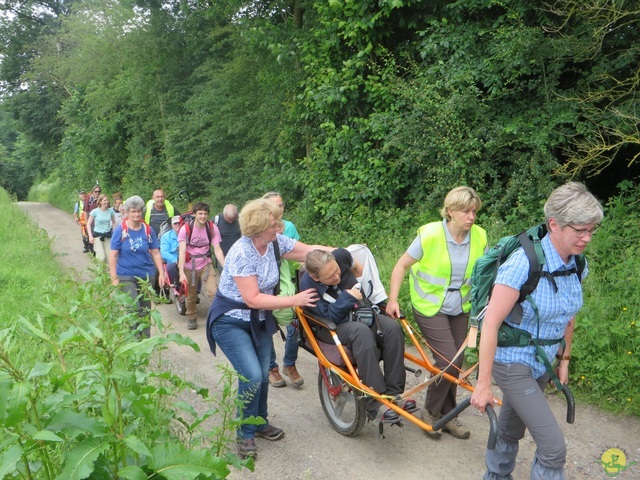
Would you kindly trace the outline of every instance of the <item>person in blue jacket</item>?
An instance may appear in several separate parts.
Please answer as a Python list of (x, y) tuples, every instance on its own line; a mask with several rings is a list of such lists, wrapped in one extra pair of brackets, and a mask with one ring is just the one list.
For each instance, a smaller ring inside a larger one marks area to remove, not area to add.
[(160, 249), (163, 262), (166, 264), (167, 270), (171, 284), (174, 285), (178, 278), (177, 269), (179, 245), (178, 238), (178, 233), (180, 229), (180, 216), (179, 215), (172, 217), (171, 221), (172, 229), (163, 234), (160, 239)]

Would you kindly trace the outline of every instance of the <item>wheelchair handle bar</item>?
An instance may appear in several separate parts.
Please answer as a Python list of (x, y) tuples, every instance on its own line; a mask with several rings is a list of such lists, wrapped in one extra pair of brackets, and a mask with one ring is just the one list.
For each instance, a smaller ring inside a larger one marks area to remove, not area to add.
[[(432, 425), (432, 428), (435, 432), (439, 430), (451, 420), (464, 410), (470, 406), (471, 397), (467, 397), (462, 401), (451, 411), (442, 417)], [(487, 449), (492, 450), (495, 448), (498, 430), (498, 423), (495, 411), (492, 405), (488, 404), (485, 408), (490, 424), (490, 430), (487, 445)]]
[(571, 391), (567, 385), (563, 383), (562, 388), (562, 392), (565, 396), (567, 403), (567, 411), (566, 420), (568, 424), (573, 424), (575, 419), (575, 400), (573, 395)]

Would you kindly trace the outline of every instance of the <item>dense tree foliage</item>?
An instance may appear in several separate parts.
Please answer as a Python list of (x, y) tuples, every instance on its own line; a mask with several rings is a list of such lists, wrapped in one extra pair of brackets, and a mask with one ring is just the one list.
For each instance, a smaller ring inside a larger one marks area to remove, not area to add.
[(107, 188), (146, 196), (158, 185), (174, 192), (183, 188), (218, 205), (230, 200), (239, 203), (268, 189), (282, 189), (308, 218), (318, 215), (346, 225), (373, 212), (432, 211), (449, 188), (460, 183), (473, 185), (487, 200), (488, 213), (502, 217), (526, 215), (566, 176), (599, 175), (614, 184), (626, 176), (640, 154), (635, 103), (638, 81), (638, 10), (635, 1), (584, 2), (561, 0), (555, 2), (476, 0), (453, 1), (377, 0), (315, 2), (310, 0), (209, 2), (196, 0), (4, 1), (0, 32), (3, 136), (0, 163), (3, 186), (23, 198), (34, 181), (49, 177), (69, 192), (98, 178)]

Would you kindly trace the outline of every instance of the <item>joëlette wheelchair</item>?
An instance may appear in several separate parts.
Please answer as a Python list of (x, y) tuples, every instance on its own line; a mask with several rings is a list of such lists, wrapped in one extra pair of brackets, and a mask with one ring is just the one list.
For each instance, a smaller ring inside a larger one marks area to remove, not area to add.
[[(357, 373), (357, 367), (350, 350), (340, 343), (334, 321), (316, 316), (308, 308), (296, 307), (295, 312), (298, 320), (300, 346), (318, 359), (319, 368), (318, 387), (322, 407), (333, 428), (342, 435), (355, 436), (361, 431), (367, 419), (367, 405), (370, 396), (398, 414), (401, 426), (403, 418), (428, 431), (437, 431), (470, 405), (470, 396), (458, 404), (456, 408), (441, 418), (434, 425), (429, 425), (416, 416), (397, 405), (434, 381), (450, 381), (469, 391), (473, 392), (473, 387), (466, 379), (474, 368), (461, 372), (460, 379), (446, 372), (450, 367), (459, 370), (452, 362), (442, 370), (435, 366), (426, 354), (414, 332), (405, 318), (398, 319), (411, 343), (415, 348), (417, 355), (404, 351), (405, 370), (420, 376), (423, 369), (431, 373), (431, 378), (408, 390), (397, 398), (380, 394), (364, 384)], [(355, 244), (346, 247), (360, 268), (356, 275), (358, 281), (362, 286), (363, 295), (371, 302), (379, 307), (383, 313), (387, 298), (373, 254), (365, 244)], [(486, 406), (486, 410), (490, 425), (488, 448), (494, 448), (497, 435), (497, 418), (491, 404)], [(384, 439), (384, 422), (379, 422), (378, 435)], [(302, 277), (304, 266), (298, 272), (298, 280)], [(457, 352), (456, 358), (463, 353), (464, 347)], [(323, 342), (321, 338), (328, 342), (331, 338), (332, 343)]]
[[(337, 336), (335, 323), (328, 319), (315, 316), (306, 308), (296, 307), (295, 312), (299, 322), (300, 346), (319, 360), (318, 388), (322, 407), (333, 428), (339, 433), (346, 436), (354, 436), (360, 433), (367, 419), (366, 405), (369, 397), (374, 398), (397, 413), (400, 418), (408, 421), (427, 431), (438, 431), (447, 423), (470, 405), (470, 396), (459, 403), (455, 409), (445, 415), (432, 425), (427, 424), (418, 417), (406, 411), (394, 403), (394, 398), (376, 392), (364, 384), (359, 377), (351, 351), (341, 343)], [(464, 376), (457, 378), (437, 368), (429, 359), (406, 319), (401, 317), (400, 321), (411, 342), (418, 352), (417, 356), (405, 351), (404, 359), (417, 367), (414, 368), (405, 364), (405, 369), (419, 376), (422, 368), (433, 374), (430, 379), (405, 392), (401, 398), (406, 398), (425, 387), (437, 378), (452, 382), (471, 392), (473, 387)], [(490, 424), (490, 431), (487, 445), (489, 449), (494, 449), (497, 435), (497, 417), (491, 405), (487, 405), (486, 411)], [(333, 344), (323, 342), (317, 338), (318, 329), (326, 329), (333, 340)], [(384, 438), (384, 425), (381, 421), (378, 426), (380, 438)]]

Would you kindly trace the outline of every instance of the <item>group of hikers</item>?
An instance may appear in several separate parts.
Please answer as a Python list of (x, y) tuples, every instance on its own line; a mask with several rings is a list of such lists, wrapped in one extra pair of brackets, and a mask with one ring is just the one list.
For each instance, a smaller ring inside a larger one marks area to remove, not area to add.
[[(275, 191), (247, 203), (239, 213), (235, 205), (227, 205), (212, 223), (208, 204), (200, 202), (193, 205), (191, 221), (186, 222), (158, 189), (146, 205), (138, 195), (126, 199), (121, 208), (122, 221), (102, 213), (92, 214), (94, 231), (87, 236), (98, 256), (97, 239), (107, 238), (105, 223), (111, 222), (109, 265), (113, 285), (121, 285), (137, 299), (142, 279), (164, 286), (163, 260), (172, 281), (186, 282), (188, 329), (197, 328), (196, 311), (198, 287), (212, 299), (205, 331), (213, 354), (219, 346), (239, 375), (238, 394), (242, 401), (241, 415), (264, 418), (263, 425), (243, 424), (238, 428), (237, 450), (242, 457), (257, 456), (256, 437), (274, 441), (284, 437), (284, 431), (268, 422), (268, 386), (285, 387), (277, 362), (272, 337), (280, 324), (287, 325), (283, 372), (295, 387), (305, 383), (295, 365), (298, 353), (294, 307), (301, 306), (336, 323), (338, 340), (352, 351), (362, 381), (378, 393), (396, 397), (399, 409), (418, 414), (431, 426), (456, 407), (456, 384), (443, 379), (430, 383), (422, 409), (413, 398), (400, 398), (405, 386), (404, 333), (396, 319), (400, 317), (399, 292), (408, 272), (413, 316), (433, 354), (436, 367), (457, 378), (468, 331), (474, 264), (489, 253), (486, 231), (474, 223), (483, 202), (471, 187), (459, 186), (447, 193), (441, 211), (442, 220), (424, 224), (395, 265), (390, 279), (388, 301), (377, 304), (380, 310), (375, 322), (358, 321), (353, 309), (367, 300), (361, 284), (362, 266), (347, 249), (302, 243), (294, 224), (283, 219), (284, 201)], [(566, 454), (564, 436), (543, 394), (550, 378), (567, 385), (575, 316), (582, 306), (582, 281), (589, 273), (583, 253), (604, 216), (601, 204), (581, 183), (570, 182), (552, 191), (544, 206), (543, 234), (535, 246), (543, 260), (534, 285), (522, 296), (522, 289), (531, 285), (531, 258), (525, 248), (518, 248), (497, 267), (483, 321), (479, 350), (479, 376), (470, 404), (481, 412), (494, 402), (491, 380), (492, 376), (502, 393), (496, 448), (487, 451), (485, 479), (511, 479), (520, 441), (528, 428), (537, 448), (531, 470), (531, 479), (565, 479)], [(399, 414), (371, 398), (366, 411), (371, 422), (397, 423)], [(469, 439), (472, 433), (454, 417), (441, 430), (459, 439)], [(298, 290), (282, 294), (283, 281), (292, 279), (297, 264), (304, 264)], [(94, 208), (104, 209), (99, 189), (92, 192)], [(517, 333), (518, 341), (504, 340), (504, 329)], [(161, 225), (169, 220), (171, 226), (158, 242)], [(278, 314), (284, 311), (291, 318), (282, 323)], [(431, 438), (440, 439), (441, 432), (426, 431)], [(558, 360), (552, 368), (547, 358)], [(140, 310), (150, 307), (141, 300)]]

